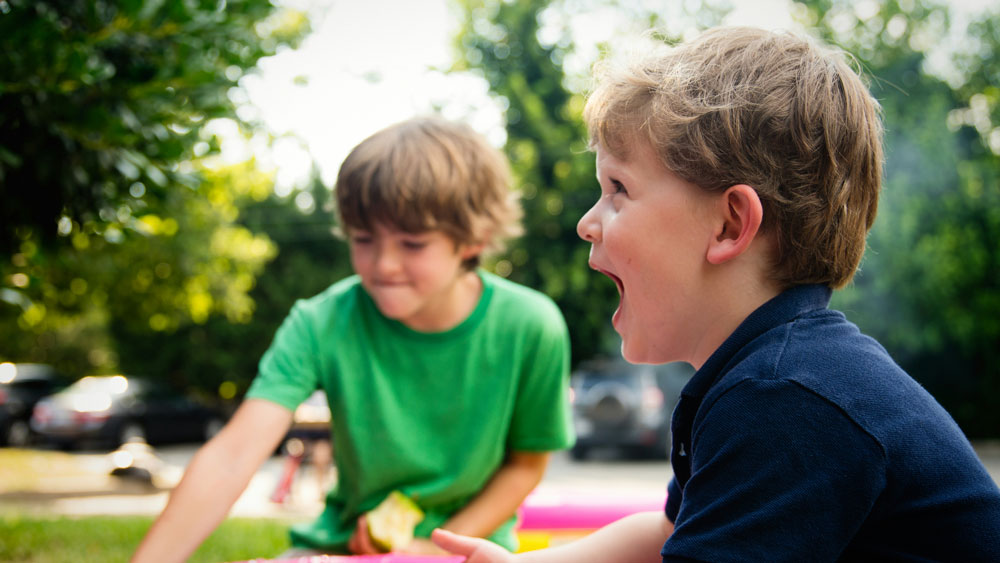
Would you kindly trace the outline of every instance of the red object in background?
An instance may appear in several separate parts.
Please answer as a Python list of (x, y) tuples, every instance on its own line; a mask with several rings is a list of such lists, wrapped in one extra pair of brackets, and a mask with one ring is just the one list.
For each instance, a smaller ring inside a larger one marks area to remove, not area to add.
[(270, 498), (271, 501), (277, 503), (284, 503), (290, 493), (292, 484), (296, 473), (304, 458), (304, 454), (294, 455), (289, 454), (286, 458), (286, 462), (283, 469), (283, 472)]

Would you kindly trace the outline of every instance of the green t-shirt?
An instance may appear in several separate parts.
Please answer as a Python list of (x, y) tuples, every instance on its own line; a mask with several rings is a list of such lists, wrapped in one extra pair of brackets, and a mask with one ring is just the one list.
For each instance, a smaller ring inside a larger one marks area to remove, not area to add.
[[(571, 446), (573, 438), (568, 398), (569, 346), (567, 326), (557, 307), (546, 295), (480, 270), (483, 290), (479, 303), (467, 319), (451, 330), (438, 333), (420, 333), (382, 315), (355, 276), (340, 281), (317, 296), (296, 302), (260, 363), (259, 373), (245, 397), (270, 400), (292, 410), (318, 388), (326, 391), (331, 411), (337, 484), (327, 495), (325, 510), (315, 522), (292, 528), (292, 543), (296, 546), (343, 552), (359, 515), (375, 507), (390, 491), (398, 489), (415, 500), (427, 514), (416, 530), (417, 537), (425, 537), (477, 494), (503, 462), (507, 451), (551, 451)], [(513, 517), (490, 537), (512, 551), (516, 546)]]

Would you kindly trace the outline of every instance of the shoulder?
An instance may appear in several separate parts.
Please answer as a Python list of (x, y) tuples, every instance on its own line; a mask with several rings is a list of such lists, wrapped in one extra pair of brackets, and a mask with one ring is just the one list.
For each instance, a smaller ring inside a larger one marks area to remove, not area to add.
[(494, 322), (501, 322), (511, 328), (519, 327), (523, 330), (538, 330), (560, 334), (568, 331), (563, 315), (557, 304), (548, 296), (539, 291), (484, 271), (481, 275), (484, 283), (491, 291), (491, 300), (488, 315)]
[(358, 278), (352, 275), (333, 284), (318, 294), (297, 300), (293, 305), (282, 323), (283, 330), (299, 339), (312, 335), (314, 339), (333, 331), (339, 332), (352, 325), (352, 321), (360, 314), (365, 297)]
[(716, 397), (740, 386), (742, 394), (754, 391), (784, 389), (786, 394), (779, 399), (790, 412), (817, 407), (821, 403), (830, 407), (822, 410), (827, 416), (845, 419), (884, 446), (896, 440), (892, 428), (907, 427), (912, 431), (920, 427), (937, 425), (954, 426), (951, 418), (929, 393), (902, 369), (878, 342), (862, 333), (838, 311), (820, 310), (773, 328), (746, 345), (710, 393)]
[(357, 302), (362, 291), (359, 276), (350, 276), (336, 282), (321, 292), (313, 296), (297, 300), (292, 307), (292, 314), (308, 317), (327, 317), (332, 311), (341, 310)]
[(747, 378), (793, 381), (802, 386), (817, 391), (821, 395), (849, 390), (847, 386), (863, 384), (867, 386), (898, 385), (908, 387), (914, 382), (898, 365), (877, 341), (864, 334), (838, 311), (822, 309), (774, 327), (748, 342), (734, 358), (724, 377), (733, 382)]
[(480, 274), (484, 284), (491, 288), (494, 302), (505, 309), (532, 314), (537, 314), (555, 316), (562, 318), (561, 312), (553, 300), (545, 294), (537, 290), (485, 271), (481, 271)]

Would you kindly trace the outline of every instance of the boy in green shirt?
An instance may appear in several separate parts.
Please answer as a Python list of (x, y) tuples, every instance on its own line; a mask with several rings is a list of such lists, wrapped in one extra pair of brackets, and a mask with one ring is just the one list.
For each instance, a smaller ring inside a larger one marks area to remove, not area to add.
[(489, 539), (515, 550), (514, 511), (542, 477), (550, 451), (568, 447), (573, 442), (568, 404), (569, 344), (565, 320), (547, 296), (476, 268), (483, 252), (499, 249), (503, 240), (519, 231), (520, 208), (509, 188), (509, 170), (504, 156), (468, 127), (434, 117), (414, 119), (386, 128), (359, 144), (342, 164), (335, 189), (341, 228), (349, 244), (354, 275), (336, 283), (317, 296), (296, 302), (260, 363), (259, 374), (230, 423), (196, 455), (164, 511), (140, 545), (132, 561), (184, 560), (224, 518), (262, 462), (274, 451), (290, 425), (295, 407), (317, 389), (325, 390), (331, 407), (337, 483), (327, 496), (325, 510), (315, 522), (292, 529), (293, 554), (377, 553), (368, 533), (364, 515), (396, 489), (415, 500), (425, 514), (406, 553), (443, 553), (426, 538), (436, 526)]

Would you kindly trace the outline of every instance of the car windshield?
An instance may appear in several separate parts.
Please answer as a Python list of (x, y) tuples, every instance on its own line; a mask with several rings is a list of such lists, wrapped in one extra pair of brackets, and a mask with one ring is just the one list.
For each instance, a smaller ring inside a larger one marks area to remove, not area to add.
[(137, 381), (128, 379), (120, 375), (114, 376), (87, 376), (77, 381), (57, 395), (63, 403), (76, 411), (83, 412), (103, 412), (108, 410), (124, 396), (133, 396), (138, 392)]
[(16, 364), (8, 362), (4, 362), (0, 364), (0, 385), (4, 385), (29, 380), (40, 380), (50, 376), (50, 370), (41, 365), (31, 364)]
[(89, 376), (80, 379), (69, 387), (67, 391), (86, 393), (105, 393), (113, 395), (118, 395), (123, 394), (130, 389), (130, 381), (121, 375), (101, 377)]

